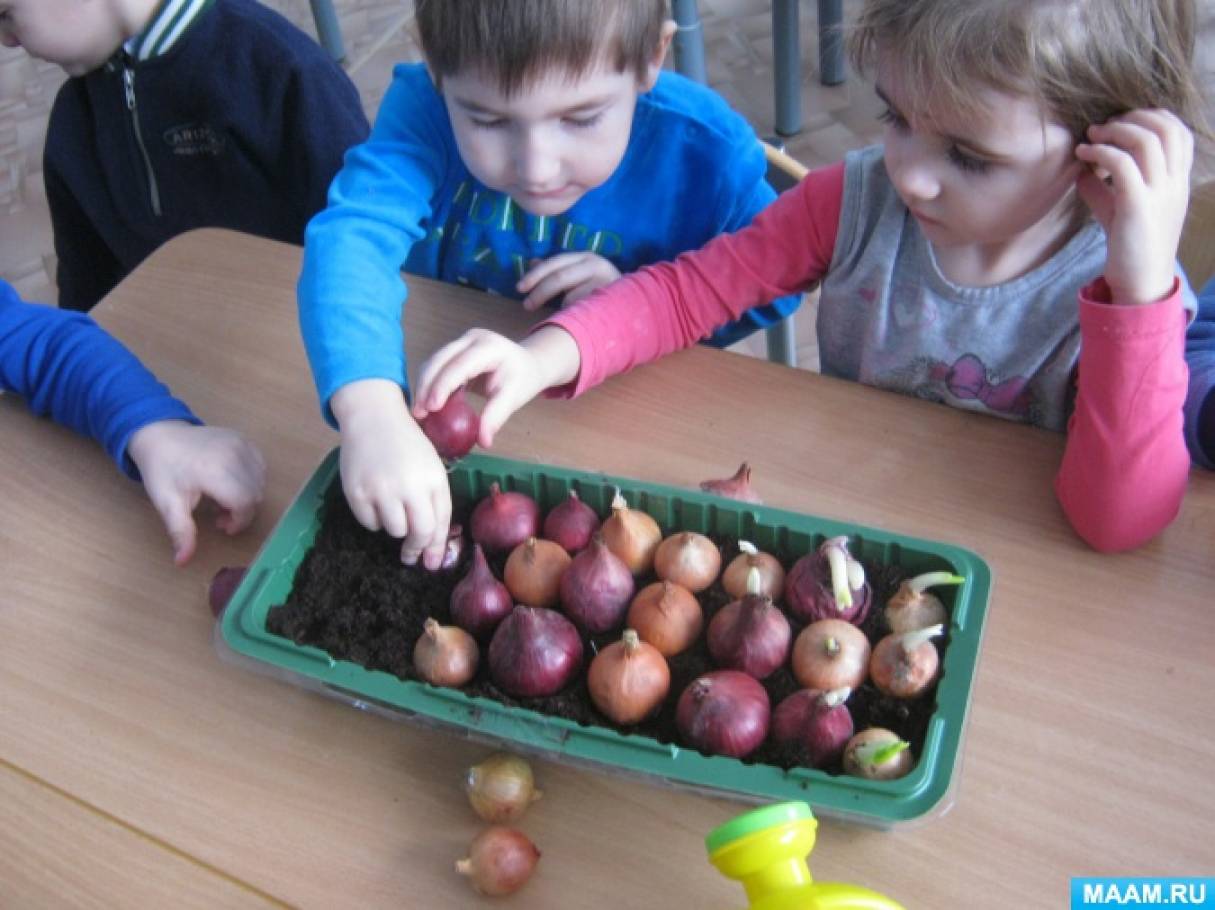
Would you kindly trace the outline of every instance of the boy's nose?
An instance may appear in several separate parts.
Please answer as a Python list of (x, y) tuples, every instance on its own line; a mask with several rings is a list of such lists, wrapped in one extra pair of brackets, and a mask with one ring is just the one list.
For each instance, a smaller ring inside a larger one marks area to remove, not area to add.
[(0, 45), (11, 48), (19, 47), (20, 43), (15, 34), (8, 29), (4, 24), (0, 23)]
[(515, 155), (515, 165), (519, 180), (530, 188), (539, 189), (551, 188), (551, 184), (558, 176), (560, 169), (559, 155), (551, 142), (539, 137), (533, 138), (529, 137), (520, 142)]

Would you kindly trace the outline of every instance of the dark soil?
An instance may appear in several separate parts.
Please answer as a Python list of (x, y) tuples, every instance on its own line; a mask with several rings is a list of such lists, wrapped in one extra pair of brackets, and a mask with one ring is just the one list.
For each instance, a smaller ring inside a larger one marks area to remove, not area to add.
[[(269, 609), (267, 630), (301, 644), (318, 647), (332, 656), (409, 680), (418, 680), (410, 657), (428, 616), (448, 624), (450, 591), (469, 569), (471, 544), (455, 569), (433, 573), (399, 563), (399, 540), (363, 529), (350, 512), (337, 482), (327, 495), (322, 524), (314, 545), (301, 564), (287, 602)], [(679, 742), (674, 717), (679, 693), (696, 677), (715, 668), (702, 638), (690, 651), (670, 659), (671, 693), (657, 716), (633, 728), (620, 728), (600, 714), (589, 699), (583, 672), (571, 687), (551, 697), (519, 699), (502, 692), (489, 678), (484, 657), (487, 644), (482, 642), (482, 662), (475, 679), (461, 691), (588, 725), (596, 725), (654, 738), (663, 743)], [(887, 697), (867, 682), (852, 693), (848, 703), (857, 731), (873, 725), (889, 728), (910, 742), (913, 754), (921, 754), (929, 719), (935, 707), (933, 692), (910, 702)], [(863, 628), (874, 644), (883, 633), (881, 609), (905, 574), (896, 567), (866, 563), (865, 568), (874, 593), (873, 606)], [(788, 768), (806, 763), (798, 751), (766, 743), (745, 761)], [(763, 682), (773, 705), (799, 688), (789, 669), (783, 667)], [(699, 596), (707, 625), (713, 614), (731, 600), (717, 582)], [(620, 636), (617, 632), (584, 640), (586, 659)], [(719, 538), (724, 567), (738, 552), (733, 539)], [(456, 503), (453, 520), (467, 525), (470, 503)], [(775, 553), (787, 569), (802, 554)], [(505, 555), (488, 559), (500, 580)], [(644, 576), (637, 581), (637, 590), (656, 579)], [(803, 625), (792, 619), (794, 637)], [(841, 773), (839, 766), (823, 769), (830, 773)]]

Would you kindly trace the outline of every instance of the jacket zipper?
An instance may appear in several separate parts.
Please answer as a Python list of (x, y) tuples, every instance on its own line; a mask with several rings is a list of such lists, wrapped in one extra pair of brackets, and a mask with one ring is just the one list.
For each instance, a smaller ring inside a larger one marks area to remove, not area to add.
[(127, 107), (130, 112), (136, 141), (144, 163), (149, 185), (151, 206), (154, 215), (160, 217), (162, 213), (158, 184), (152, 166), (141, 132), (134, 88), (134, 72), (124, 61), (122, 69), (126, 103)]

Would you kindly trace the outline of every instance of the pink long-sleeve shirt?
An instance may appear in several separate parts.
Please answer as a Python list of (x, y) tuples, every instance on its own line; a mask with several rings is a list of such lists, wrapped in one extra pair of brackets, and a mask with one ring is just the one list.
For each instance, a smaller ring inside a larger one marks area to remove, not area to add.
[[(748, 228), (715, 239), (699, 250), (633, 273), (545, 322), (570, 332), (580, 349), (581, 367), (577, 380), (558, 394), (577, 395), (611, 376), (692, 344), (757, 303), (824, 284), (818, 326), (825, 372), (932, 397), (960, 407), (1061, 429), (1066, 418), (1067, 443), (1055, 484), (1057, 497), (1076, 532), (1096, 550), (1130, 549), (1154, 537), (1177, 515), (1190, 465), (1181, 424), (1188, 377), (1182, 351), (1186, 317), (1179, 288), (1156, 304), (1132, 307), (1111, 305), (1104, 279), (1091, 280), (1104, 261), (1104, 238), (1094, 226), (1047, 266), (1006, 285), (997, 309), (983, 309), (999, 291), (948, 286), (924, 291), (931, 317), (903, 329), (890, 297), (942, 281), (938, 274), (907, 276), (906, 250), (914, 240), (928, 247), (884, 180), (880, 161), (869, 153), (867, 162), (853, 159), (814, 172), (768, 207)], [(1022, 327), (1008, 345), (1020, 348), (1011, 365), (1000, 363), (1000, 330), (991, 320), (1002, 318)], [(890, 268), (853, 268), (881, 256), (882, 223), (895, 223)], [(1026, 318), (1049, 323), (1036, 346), (1026, 350)], [(1077, 391), (1070, 419), (1063, 416), (1073, 380)]]

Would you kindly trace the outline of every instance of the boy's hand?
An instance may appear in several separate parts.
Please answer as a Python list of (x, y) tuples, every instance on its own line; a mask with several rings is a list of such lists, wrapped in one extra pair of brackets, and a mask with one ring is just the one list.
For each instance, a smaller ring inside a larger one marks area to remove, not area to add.
[(197, 534), (192, 512), (204, 495), (215, 501), (222, 509), (215, 526), (229, 534), (235, 534), (249, 525), (264, 494), (266, 471), (264, 458), (256, 447), (237, 432), (219, 427), (197, 426), (179, 420), (164, 420), (144, 426), (132, 435), (126, 451), (140, 471), (144, 486), (153, 505), (159, 513), (172, 541), (176, 565), (184, 565), (195, 552)]
[(497, 432), (512, 414), (546, 388), (567, 383), (577, 376), (581, 360), (576, 344), (568, 333), (556, 326), (544, 326), (518, 344), (496, 333), (474, 328), (436, 352), (422, 367), (413, 412), (418, 420), (442, 407), (455, 390), (474, 381), (488, 400), (480, 415), (479, 445), (489, 449)]
[(1188, 203), (1194, 141), (1190, 130), (1173, 113), (1163, 110), (1136, 110), (1088, 128), (1089, 143), (1076, 146), (1075, 156), (1108, 177), (1104, 180), (1089, 168), (1076, 183), (1080, 194), (1106, 232), (1108, 248), (1105, 276), (1114, 304), (1133, 305), (1153, 303), (1167, 296), (1174, 287), (1177, 249)]
[(341, 431), (340, 468), (344, 493), (357, 520), (371, 531), (382, 530), (402, 541), (401, 562), (411, 566), (421, 558), (427, 569), (438, 569), (443, 559), (451, 513), (450, 490), (446, 471), (434, 448), (415, 421), (410, 418), (400, 386), (386, 380), (361, 380), (341, 387), (330, 402)]
[(518, 291), (525, 294), (523, 305), (525, 310), (534, 311), (550, 301), (561, 298), (564, 305), (570, 305), (587, 296), (599, 288), (611, 283), (620, 277), (620, 272), (606, 259), (593, 253), (578, 252), (558, 254), (545, 260), (533, 262), (529, 270), (516, 285)]

